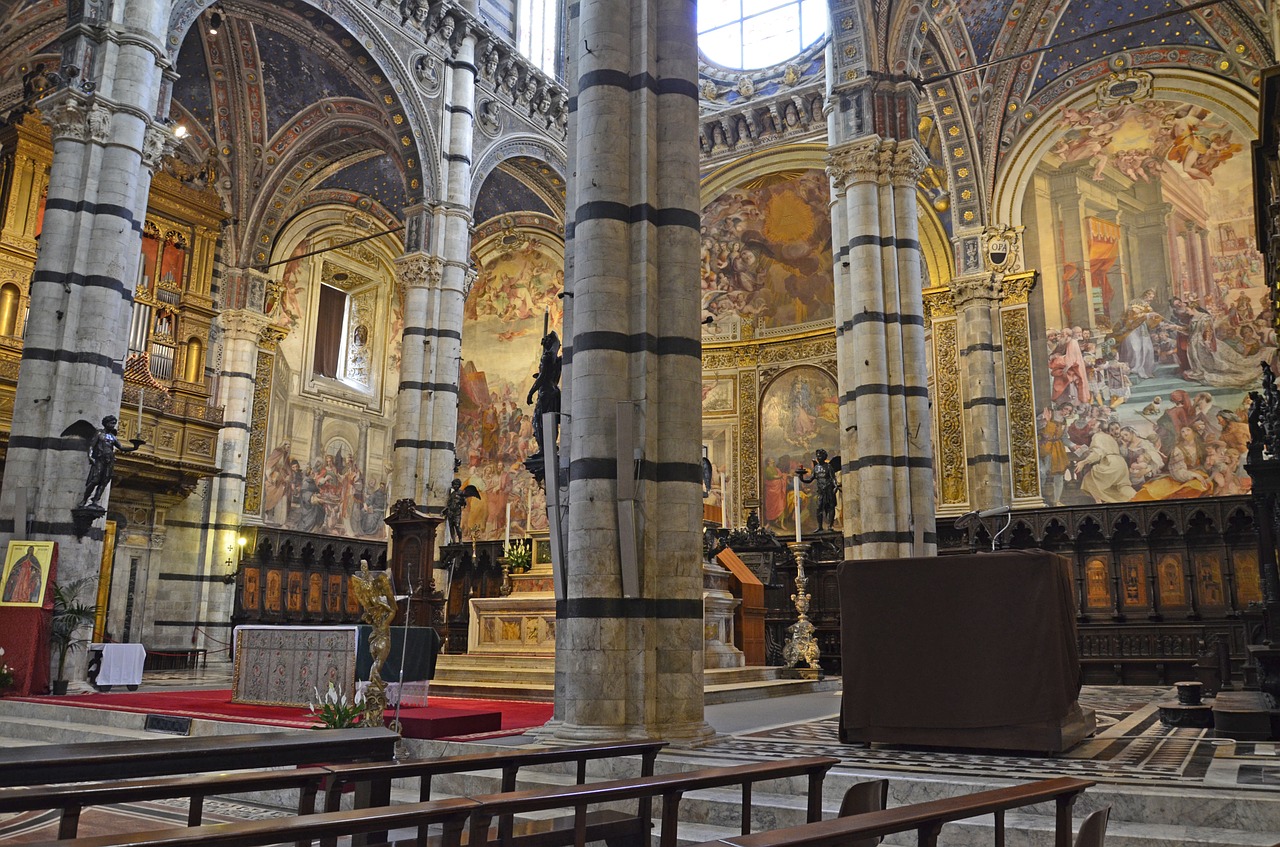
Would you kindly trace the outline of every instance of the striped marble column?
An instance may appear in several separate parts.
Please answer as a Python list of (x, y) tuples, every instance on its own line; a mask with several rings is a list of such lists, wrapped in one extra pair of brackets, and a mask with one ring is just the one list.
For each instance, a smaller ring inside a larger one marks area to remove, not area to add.
[(392, 499), (410, 499), (433, 510), (442, 510), (454, 471), (462, 329), (465, 301), (476, 275), (470, 263), (472, 217), (470, 207), (476, 66), (474, 62), (476, 35), (469, 32), (447, 64), (445, 116), (442, 127), (442, 155), (446, 163), (442, 197), (429, 224), (422, 222), (421, 250), (401, 259), (397, 268), (405, 289), (405, 321), (400, 384), (398, 390)]
[[(703, 616), (700, 544), (700, 357), (698, 269), (699, 234), (695, 4), (689, 0), (585, 0), (569, 9), (579, 19), (572, 73), (577, 81), (575, 158), (571, 172), (574, 238), (570, 474), (566, 596), (557, 602), (557, 696), (563, 703), (555, 737), (575, 741), (656, 736), (687, 745), (712, 734), (703, 717)], [(622, 573), (632, 550), (638, 563), (634, 585)], [(620, 515), (635, 514), (634, 534)], [(633, 443), (619, 443), (619, 433), (630, 430)], [(618, 500), (634, 484), (634, 499)]]
[[(110, 10), (86, 6), (75, 9), (61, 44), (64, 64), (87, 64), (80, 77), (41, 100), (38, 107), (52, 129), (54, 151), (39, 256), (32, 279), (30, 309), (15, 401), (14, 417), (0, 499), (0, 542), (22, 531), (26, 515), (15, 521), (15, 504), (25, 499), (35, 520), (28, 525), (28, 537), (59, 542), (59, 581), (98, 575), (103, 534), (101, 520), (82, 539), (77, 536), (70, 513), (83, 496), (88, 467), (84, 442), (59, 436), (69, 424), (82, 419), (97, 426), (105, 415), (118, 415), (123, 385), (123, 365), (151, 174), (173, 145), (172, 135), (152, 117), (166, 112), (164, 35), (169, 4), (160, 0), (118, 0)], [(90, 93), (74, 83), (91, 78), (97, 85)], [(92, 21), (84, 16), (95, 12), (105, 17)]]
[(833, 148), (828, 162), (833, 188), (833, 227), (836, 279), (837, 364), (840, 388), (846, 553), (851, 559), (930, 554), (936, 550), (931, 432), (927, 377), (920, 248), (917, 229), (915, 185), (926, 159), (915, 140), (893, 141), (870, 135)]
[(1000, 285), (993, 274), (986, 272), (954, 278), (951, 284), (958, 317), (959, 347), (964, 387), (965, 429), (969, 446), (968, 462), (972, 487), (971, 502), (973, 508), (984, 509), (1009, 504), (1009, 456), (1002, 433), (1006, 402), (997, 366), (1002, 353), (996, 322), (1001, 301)]

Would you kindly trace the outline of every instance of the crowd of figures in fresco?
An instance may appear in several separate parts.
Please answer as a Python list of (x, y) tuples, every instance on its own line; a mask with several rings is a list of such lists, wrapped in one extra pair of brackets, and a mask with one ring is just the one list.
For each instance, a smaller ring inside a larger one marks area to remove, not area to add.
[(271, 451), (264, 464), (264, 484), (263, 491), (264, 523), (296, 531), (353, 537), (384, 538), (386, 529), (383, 520), (388, 512), (388, 495), (386, 482), (366, 477), (353, 455), (340, 444), (309, 460), (292, 457), (290, 442), (284, 441)]
[(545, 500), (522, 463), (539, 449), (534, 435), (531, 416), (516, 385), (499, 378), (490, 386), (488, 375), (464, 360), (459, 404), (456, 454), (461, 462), (459, 477), (464, 485), (475, 485), (482, 498), (464, 511), (461, 523), (463, 540), (498, 538), (504, 535), (508, 504), (510, 508), (513, 535), (546, 528)]
[(1203, 303), (1174, 296), (1161, 310), (1152, 289), (1131, 301), (1109, 330), (1076, 327), (1048, 330), (1048, 364), (1051, 377), (1050, 402), (1041, 409), (1039, 419), (1040, 456), (1045, 498), (1051, 505), (1173, 499), (1248, 493), (1251, 481), (1243, 465), (1249, 440), (1247, 389), (1257, 386), (1260, 361), (1274, 361), (1277, 340), (1263, 291), (1241, 289)]

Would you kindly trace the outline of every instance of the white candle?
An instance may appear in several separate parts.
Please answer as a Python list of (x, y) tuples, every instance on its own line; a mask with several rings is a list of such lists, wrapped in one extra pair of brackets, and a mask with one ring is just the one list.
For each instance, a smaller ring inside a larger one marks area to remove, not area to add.
[(531, 523), (532, 519), (532, 486), (528, 486), (526, 490), (526, 521), (525, 530), (526, 536), (530, 536), (532, 533)]
[(796, 543), (801, 543), (802, 539), (801, 534), (801, 509), (800, 486), (800, 477), (797, 473), (793, 478), (795, 530), (795, 539)]
[(720, 485), (722, 504), (722, 523), (726, 523), (727, 514), (728, 496), (725, 476), (722, 471), (719, 476), (720, 478)]
[(504, 538), (504, 555), (510, 544), (511, 518), (511, 503), (508, 501), (506, 505), (506, 524)]

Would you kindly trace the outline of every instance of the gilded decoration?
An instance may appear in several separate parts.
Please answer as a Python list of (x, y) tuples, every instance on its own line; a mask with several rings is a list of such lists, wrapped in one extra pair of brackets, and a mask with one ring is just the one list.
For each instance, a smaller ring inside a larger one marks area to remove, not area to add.
[(741, 471), (738, 482), (741, 490), (741, 503), (759, 502), (760, 493), (759, 484), (759, 427), (758, 416), (753, 412), (757, 407), (758, 387), (758, 374), (748, 371), (739, 382), (739, 409), (752, 410), (751, 414), (743, 415), (740, 429), (739, 464)]
[(953, 317), (933, 320), (934, 367), (936, 390), (934, 395), (938, 418), (937, 442), (939, 477), (938, 487), (942, 506), (967, 504), (968, 500), (967, 467), (963, 421), (964, 417), (961, 388), (957, 322)]
[(1028, 304), (1030, 293), (1036, 282), (1036, 273), (1033, 271), (1021, 274), (1004, 276), (1002, 282), (1002, 298), (1005, 305)]
[(930, 321), (956, 315), (956, 307), (951, 289), (944, 287), (925, 290), (923, 296), (926, 316)]
[(267, 428), (275, 354), (260, 349), (257, 357), (252, 410), (249, 432), (248, 453), (244, 499), (244, 513), (257, 515), (262, 509), (263, 469)]
[(1035, 407), (1031, 379), (1032, 374), (1028, 309), (1025, 304), (1002, 310), (1001, 319), (1005, 365), (1006, 394), (1009, 423), (1011, 468), (1014, 499), (1040, 498)]

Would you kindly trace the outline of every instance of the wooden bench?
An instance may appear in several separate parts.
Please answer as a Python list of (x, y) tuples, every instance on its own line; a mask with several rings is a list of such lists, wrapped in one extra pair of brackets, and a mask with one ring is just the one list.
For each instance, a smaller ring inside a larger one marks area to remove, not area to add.
[(477, 805), (474, 801), (458, 798), (422, 803), (350, 810), (257, 821), (216, 824), (123, 835), (118, 834), (80, 838), (69, 841), (50, 841), (28, 844), (23, 847), (261, 847), (283, 843), (308, 844), (316, 840), (328, 841), (344, 837), (368, 837), (371, 843), (380, 843), (383, 833), (392, 830), (437, 824), (441, 826), (440, 847), (459, 847), (467, 818)]
[[(419, 779), (419, 802), (430, 801), (432, 777), (483, 770), (502, 769), (501, 792), (514, 792), (519, 769), (528, 766), (567, 763), (576, 763), (576, 784), (581, 785), (586, 782), (586, 768), (589, 761), (608, 759), (637, 755), (641, 756), (641, 776), (651, 776), (658, 752), (665, 746), (665, 742), (657, 741), (547, 749), (530, 751), (503, 751), (438, 759), (346, 765), (334, 768), (325, 785), (325, 810), (332, 811), (338, 809), (343, 789), (371, 780)], [(613, 823), (612, 816), (600, 816), (593, 822), (602, 826)], [(512, 819), (508, 816), (502, 820), (510, 835)], [(424, 830), (419, 835), (424, 841), (428, 835)]]
[[(542, 789), (472, 797), (479, 805), (471, 815), (469, 847), (483, 847), (493, 842), (504, 847), (549, 847), (553, 845), (584, 847), (587, 843), (608, 837), (620, 839), (638, 838), (637, 844), (646, 845), (652, 825), (651, 804), (653, 797), (662, 798), (662, 829), (659, 847), (676, 847), (680, 798), (687, 792), (736, 785), (742, 785), (741, 826), (743, 834), (751, 832), (751, 787), (757, 782), (801, 776), (808, 777), (807, 821), (821, 821), (822, 809), (822, 786), (826, 772), (840, 760), (830, 757), (808, 757), (594, 783), (568, 788)], [(572, 808), (573, 815), (562, 820), (573, 829), (557, 829), (528, 836), (515, 836), (503, 819), (514, 815)], [(638, 800), (637, 814), (620, 819), (615, 817), (593, 831), (586, 818), (588, 806)], [(495, 838), (490, 826), (494, 817), (500, 819)]]
[(634, 743), (527, 751), (513, 750), (429, 760), (349, 764), (291, 770), (278, 770), (59, 785), (42, 785), (0, 789), (0, 813), (60, 809), (59, 839), (76, 838), (82, 808), (100, 805), (177, 798), (189, 799), (188, 827), (202, 824), (204, 798), (258, 791), (299, 790), (298, 815), (313, 814), (316, 810), (315, 798), (322, 789), (327, 793), (326, 811), (337, 811), (342, 789), (360, 783), (389, 783), (391, 779), (420, 777), (420, 801), (430, 800), (431, 776), (501, 768), (503, 790), (514, 790), (518, 769), (532, 764), (576, 763), (578, 785), (585, 782), (587, 761), (621, 756), (641, 755), (641, 775), (652, 775), (655, 758), (665, 742)]
[(46, 785), (0, 789), (0, 814), (42, 810), (60, 810), (58, 839), (76, 839), (82, 809), (93, 806), (181, 798), (189, 799), (188, 827), (202, 825), (204, 798), (258, 791), (299, 790), (298, 815), (315, 813), (315, 799), (330, 771), (324, 768), (304, 768), (294, 770), (253, 772), (75, 784), (70, 786)]
[(1052, 801), (1056, 803), (1055, 847), (1072, 847), (1071, 808), (1080, 793), (1096, 783), (1074, 778), (1054, 778), (1011, 787), (978, 792), (960, 797), (948, 798), (766, 832), (706, 842), (696, 847), (843, 847), (856, 839), (869, 839), (916, 830), (920, 847), (936, 847), (939, 831), (945, 823), (988, 814), (995, 815), (995, 846), (1004, 846), (1004, 814), (1006, 810)]
[(77, 744), (42, 745), (0, 750), (0, 787), (27, 786), (182, 775), (233, 770), (261, 769), (266, 762), (276, 767), (393, 760), (398, 734), (383, 728), (359, 728), (316, 732), (303, 731)]

